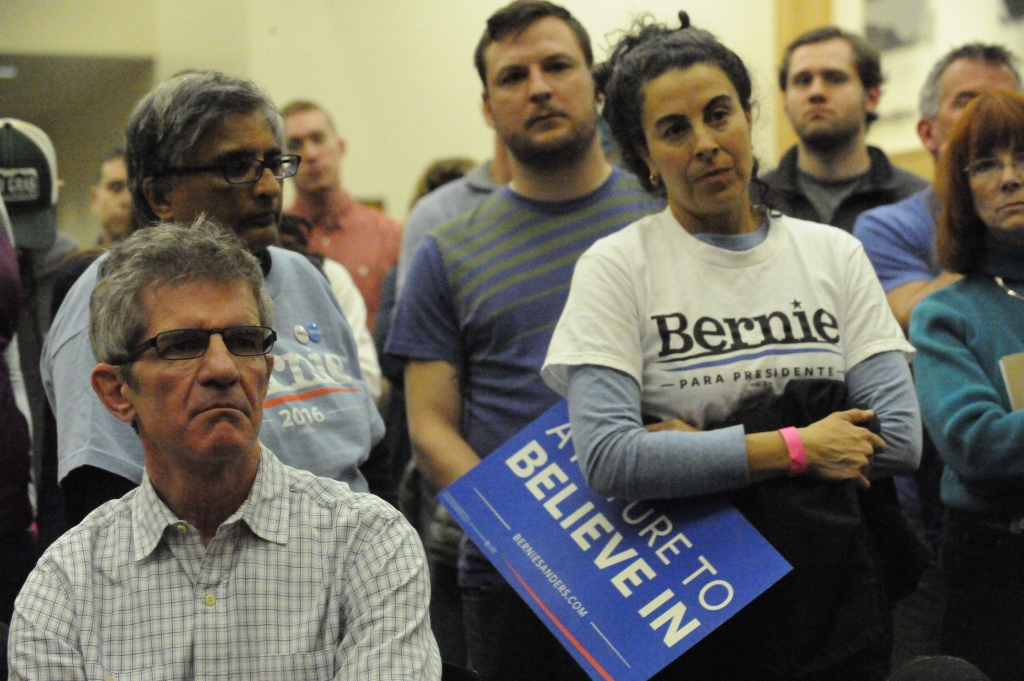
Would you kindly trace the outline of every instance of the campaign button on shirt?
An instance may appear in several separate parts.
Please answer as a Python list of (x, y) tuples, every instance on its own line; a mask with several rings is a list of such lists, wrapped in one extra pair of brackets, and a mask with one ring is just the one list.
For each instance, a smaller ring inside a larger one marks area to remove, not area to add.
[(294, 333), (296, 338), (299, 342), (303, 344), (307, 344), (310, 340), (310, 336), (305, 327), (301, 325), (295, 325), (294, 329)]
[(310, 322), (306, 327), (308, 339), (315, 343), (319, 343), (321, 341), (322, 337), (321, 333), (317, 324)]

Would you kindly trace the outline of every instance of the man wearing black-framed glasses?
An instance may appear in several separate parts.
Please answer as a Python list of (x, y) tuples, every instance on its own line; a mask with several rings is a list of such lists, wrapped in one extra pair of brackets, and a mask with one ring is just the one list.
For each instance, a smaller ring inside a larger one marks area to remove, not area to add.
[(106, 504), (59, 538), (29, 577), (15, 607), (10, 636), (11, 679), (63, 678), (133, 678), (140, 672), (160, 680), (205, 677), (239, 681), (255, 678), (438, 680), (441, 666), (428, 618), (429, 584), (422, 547), (415, 531), (393, 507), (369, 495), (353, 493), (347, 485), (287, 466), (261, 441), (273, 372), (287, 357), (269, 355), (275, 340), (272, 303), (259, 261), (217, 225), (201, 217), (189, 226), (161, 223), (138, 232), (116, 246), (102, 262), (91, 300), (89, 343), (98, 362), (89, 376), (97, 398), (119, 424), (131, 424), (143, 449), (146, 476), (136, 491)]
[[(159, 85), (136, 106), (126, 130), (126, 162), (136, 230), (161, 220), (190, 225), (200, 214), (232, 231), (261, 263), (269, 293), (279, 311), (278, 340), (273, 351), (277, 359), (269, 384), (260, 439), (288, 465), (348, 483), (355, 492), (369, 489), (360, 467), (383, 436), (383, 424), (362, 375), (352, 331), (325, 279), (304, 257), (275, 247), (282, 205), (282, 179), (294, 175), (300, 157), (284, 153), (284, 124), (274, 104), (253, 83), (214, 72), (184, 73)], [(85, 333), (89, 322), (89, 299), (97, 280), (99, 264), (84, 273), (61, 307), (43, 353), (42, 374), (58, 422), (58, 469), (69, 525), (75, 524), (103, 502), (123, 495), (142, 480), (143, 452), (131, 429), (112, 417), (89, 389), (88, 374), (95, 362)], [(372, 490), (386, 495), (385, 487)], [(213, 345), (225, 339), (214, 336)]]

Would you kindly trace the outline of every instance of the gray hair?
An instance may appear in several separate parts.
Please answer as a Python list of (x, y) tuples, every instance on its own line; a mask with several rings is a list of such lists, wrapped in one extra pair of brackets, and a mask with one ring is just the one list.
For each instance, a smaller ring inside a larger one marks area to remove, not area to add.
[(921, 118), (934, 119), (938, 115), (941, 103), (941, 96), (939, 82), (946, 69), (954, 62), (963, 59), (981, 62), (991, 66), (1005, 66), (1013, 75), (1019, 91), (1021, 86), (1021, 79), (1017, 67), (1017, 57), (1003, 46), (983, 43), (969, 43), (953, 49), (941, 58), (931, 69), (921, 90), (919, 97), (919, 110)]
[(126, 160), (129, 190), (132, 196), (134, 227), (138, 229), (158, 220), (143, 193), (143, 183), (148, 178), (155, 177), (159, 191), (169, 191), (177, 178), (159, 175), (169, 168), (180, 166), (206, 132), (226, 115), (262, 112), (279, 144), (284, 144), (284, 123), (276, 107), (267, 95), (249, 80), (232, 77), (216, 71), (200, 71), (181, 74), (162, 82), (137, 104), (128, 121), (126, 133)]
[(127, 360), (132, 350), (143, 341), (148, 323), (142, 304), (142, 291), (168, 286), (200, 282), (223, 284), (245, 282), (252, 291), (257, 303), (260, 325), (272, 326), (272, 303), (265, 289), (263, 273), (258, 259), (246, 250), (238, 238), (201, 215), (190, 227), (166, 222), (138, 231), (114, 247), (100, 264), (99, 281), (91, 297), (89, 337), (94, 355), (99, 363), (121, 365), (122, 375), (131, 385), (133, 380)]

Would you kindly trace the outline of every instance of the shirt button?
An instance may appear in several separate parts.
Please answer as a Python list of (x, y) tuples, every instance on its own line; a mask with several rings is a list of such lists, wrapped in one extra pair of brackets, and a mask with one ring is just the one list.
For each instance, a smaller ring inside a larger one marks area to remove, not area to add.
[(369, 267), (365, 265), (360, 265), (357, 269), (358, 275), (364, 277), (369, 275), (370, 271)]
[(215, 605), (216, 601), (216, 597), (212, 594), (208, 594), (205, 598), (205, 602), (208, 606), (212, 606)]
[(106, 681), (115, 681), (114, 677), (112, 676), (108, 676), (106, 679)]
[(179, 524), (175, 526), (178, 533), (183, 535), (187, 533), (187, 527), (183, 524)]

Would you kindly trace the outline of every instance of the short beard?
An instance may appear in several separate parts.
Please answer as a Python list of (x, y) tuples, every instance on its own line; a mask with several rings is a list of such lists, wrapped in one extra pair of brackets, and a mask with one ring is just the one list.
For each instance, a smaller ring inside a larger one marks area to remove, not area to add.
[(528, 136), (515, 134), (502, 139), (511, 154), (520, 164), (532, 170), (540, 172), (550, 172), (571, 168), (580, 162), (591, 149), (597, 130), (597, 119), (587, 122), (586, 126), (575, 130), (559, 141), (549, 144), (536, 144)]
[(798, 135), (805, 148), (812, 153), (828, 156), (846, 148), (854, 142), (860, 133), (860, 125), (837, 129), (821, 129)]

